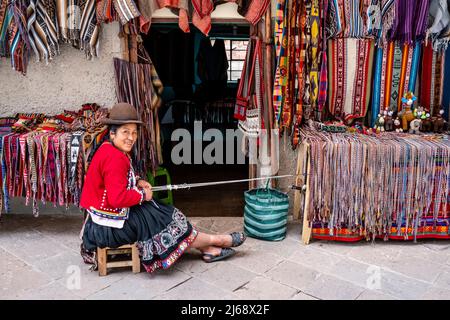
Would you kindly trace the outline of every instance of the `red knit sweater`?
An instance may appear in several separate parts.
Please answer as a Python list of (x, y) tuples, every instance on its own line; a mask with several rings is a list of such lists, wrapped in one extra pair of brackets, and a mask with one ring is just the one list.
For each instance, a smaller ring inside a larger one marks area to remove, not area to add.
[(130, 189), (129, 180), (128, 181), (131, 167), (130, 158), (111, 144), (107, 142), (101, 145), (95, 154), (88, 169), (85, 180), (80, 201), (80, 206), (86, 209), (94, 208), (118, 215), (122, 208), (127, 208), (139, 204), (141, 200), (142, 195), (136, 187)]

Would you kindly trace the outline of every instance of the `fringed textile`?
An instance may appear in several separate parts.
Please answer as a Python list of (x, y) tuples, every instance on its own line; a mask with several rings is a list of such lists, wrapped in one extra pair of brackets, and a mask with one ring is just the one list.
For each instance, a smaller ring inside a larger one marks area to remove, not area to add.
[(312, 227), (312, 238), (319, 239), (345, 241), (371, 240), (375, 238), (413, 240), (421, 238), (435, 238), (450, 239), (449, 227), (450, 221), (450, 140), (442, 136), (428, 136), (385, 133), (376, 137), (351, 133), (338, 134), (319, 132), (307, 128), (302, 130), (302, 140), (310, 145), (310, 168), (308, 184), (310, 195), (308, 210), (305, 214)]
[(162, 85), (151, 61), (147, 55), (147, 61), (140, 63), (132, 63), (118, 58), (114, 58), (114, 64), (116, 84), (116, 94), (119, 101), (127, 102), (134, 106), (138, 112), (139, 118), (145, 124), (140, 131), (140, 136), (136, 145), (136, 151), (134, 154), (134, 158), (136, 165), (135, 169), (140, 176), (146, 176), (148, 170), (155, 171), (159, 163), (162, 159), (158, 153), (159, 149), (159, 131), (159, 122), (157, 112), (158, 105), (154, 105), (159, 100), (154, 96), (161, 94)]
[(429, 11), (429, 17), (430, 23), (428, 27), (426, 39), (431, 38), (433, 49), (441, 52), (445, 50), (448, 46), (450, 39), (450, 14), (447, 1), (443, 0), (430, 0)]
[(9, 212), (9, 198), (14, 197), (25, 197), (25, 205), (32, 204), (33, 216), (39, 216), (38, 201), (67, 207), (71, 204), (78, 205), (78, 196), (81, 192), (90, 155), (101, 143), (107, 131), (105, 126), (99, 121), (107, 116), (107, 112), (94, 104), (85, 104), (79, 112), (75, 112), (70, 115), (62, 114), (55, 116), (47, 116), (40, 114), (17, 114), (9, 124), (1, 128), (9, 127), (8, 131), (0, 130), (0, 161), (1, 165), (0, 196), (3, 201), (0, 211)]

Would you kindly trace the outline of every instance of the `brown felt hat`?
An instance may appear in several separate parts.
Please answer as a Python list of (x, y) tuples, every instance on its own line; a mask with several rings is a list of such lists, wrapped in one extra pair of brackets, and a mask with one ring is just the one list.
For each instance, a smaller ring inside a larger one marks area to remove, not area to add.
[(122, 102), (123, 103), (118, 103), (114, 105), (111, 109), (109, 113), (109, 117), (100, 121), (104, 124), (116, 124), (118, 125), (131, 123), (142, 124), (144, 123), (138, 119), (138, 115), (136, 109), (130, 104)]

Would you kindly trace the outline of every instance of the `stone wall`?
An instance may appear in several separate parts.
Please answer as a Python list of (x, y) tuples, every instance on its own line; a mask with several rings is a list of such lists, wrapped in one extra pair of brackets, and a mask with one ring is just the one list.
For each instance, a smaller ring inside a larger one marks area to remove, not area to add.
[(99, 51), (99, 57), (87, 60), (83, 51), (78, 50), (67, 44), (61, 44), (60, 55), (55, 57), (47, 66), (45, 62), (35, 62), (34, 55), (30, 59), (26, 77), (11, 69), (9, 59), (1, 58), (0, 63), (0, 116), (9, 116), (19, 112), (40, 112), (48, 114), (55, 114), (64, 110), (77, 110), (85, 103), (94, 102), (108, 107), (116, 102), (113, 63), (113, 57), (120, 57), (120, 42), (118, 36), (118, 22), (104, 25), (100, 38)]

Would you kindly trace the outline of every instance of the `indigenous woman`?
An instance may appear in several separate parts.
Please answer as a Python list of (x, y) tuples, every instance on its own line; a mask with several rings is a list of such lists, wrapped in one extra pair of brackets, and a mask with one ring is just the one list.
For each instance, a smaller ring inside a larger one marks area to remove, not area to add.
[(109, 125), (109, 141), (104, 142), (95, 153), (89, 167), (82, 192), (80, 205), (88, 212), (82, 233), (82, 255), (86, 263), (96, 264), (95, 254), (97, 247), (101, 248), (108, 247), (114, 248), (127, 244), (137, 243), (141, 261), (147, 272), (152, 272), (160, 268), (167, 269), (190, 247), (202, 251), (204, 262), (213, 262), (229, 257), (236, 252), (231, 248), (241, 245), (245, 240), (245, 235), (239, 231), (226, 235), (213, 235), (200, 232), (191, 224), (180, 210), (172, 206), (163, 204), (152, 199), (152, 188), (149, 182), (140, 179), (135, 175), (131, 162), (130, 154), (137, 139), (139, 126), (143, 124), (138, 119), (136, 110), (132, 105), (125, 103), (117, 103), (110, 111), (109, 117), (102, 122)]

